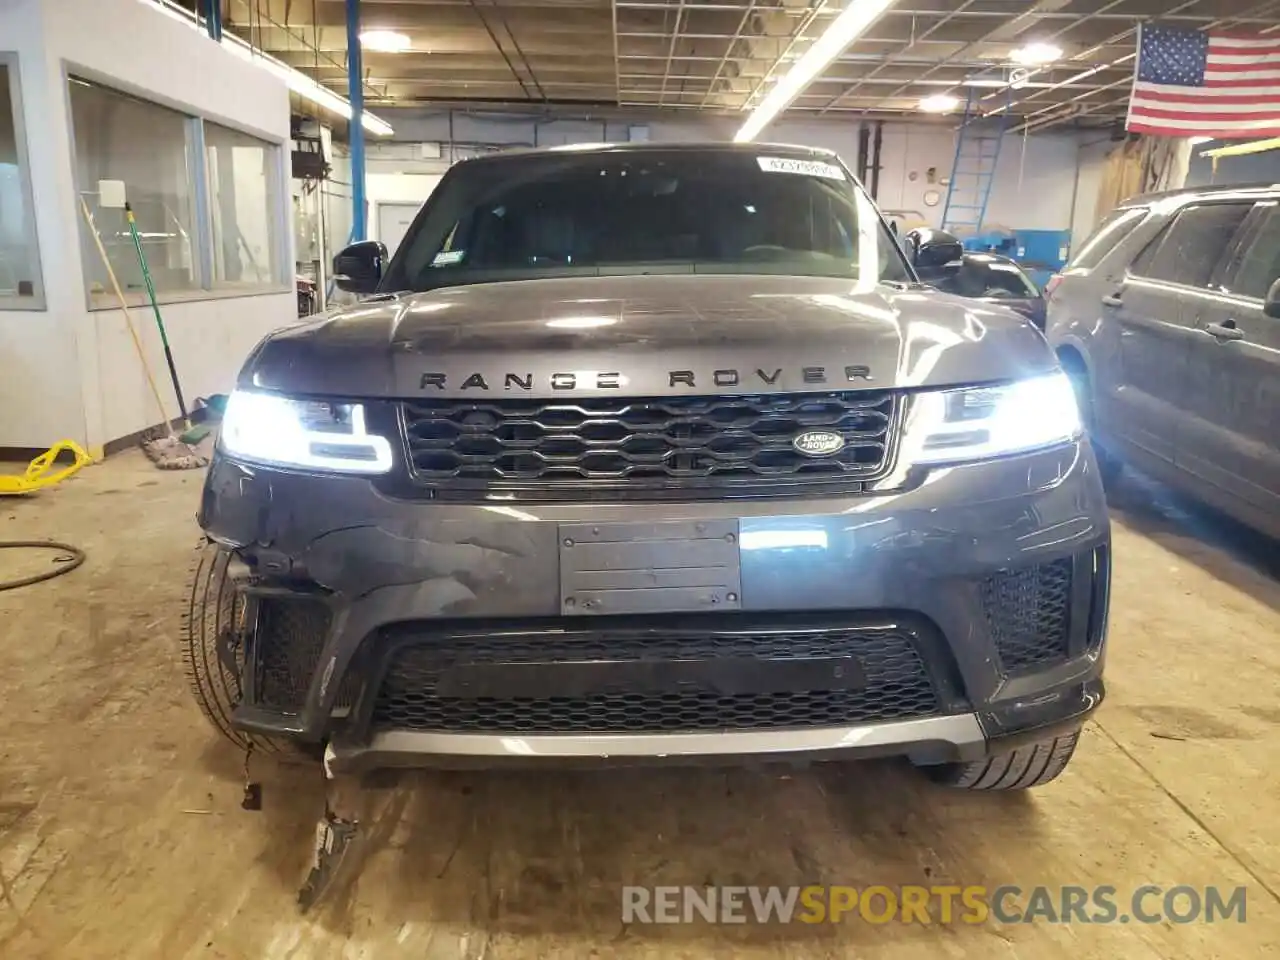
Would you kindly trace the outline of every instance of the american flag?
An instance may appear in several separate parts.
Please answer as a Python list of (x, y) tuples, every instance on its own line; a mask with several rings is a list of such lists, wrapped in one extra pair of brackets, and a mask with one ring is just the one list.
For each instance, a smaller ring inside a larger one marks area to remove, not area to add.
[(1176, 136), (1205, 136), (1221, 139), (1280, 136), (1280, 34), (1274, 36), (1229, 34), (1173, 28), (1145, 23), (1140, 27), (1138, 56), (1126, 127), (1131, 132)]

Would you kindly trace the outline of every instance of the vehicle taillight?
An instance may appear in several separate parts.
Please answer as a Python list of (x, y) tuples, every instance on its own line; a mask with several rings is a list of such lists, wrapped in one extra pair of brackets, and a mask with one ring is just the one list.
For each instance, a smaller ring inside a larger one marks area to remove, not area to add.
[(1050, 297), (1055, 289), (1062, 280), (1062, 276), (1059, 274), (1055, 274), (1049, 278), (1044, 289), (1044, 293), (1046, 298)]

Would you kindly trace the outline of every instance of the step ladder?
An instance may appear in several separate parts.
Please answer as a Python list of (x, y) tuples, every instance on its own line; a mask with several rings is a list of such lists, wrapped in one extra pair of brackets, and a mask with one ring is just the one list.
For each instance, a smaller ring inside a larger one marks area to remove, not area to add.
[[(977, 236), (981, 233), (997, 169), (1003, 137), (1009, 121), (1009, 106), (995, 117), (983, 118), (981, 108), (981, 89), (971, 88), (968, 93), (964, 117), (957, 132), (956, 147), (943, 213), (941, 228), (963, 240)], [(1006, 95), (1011, 97), (1011, 88), (1006, 88)]]

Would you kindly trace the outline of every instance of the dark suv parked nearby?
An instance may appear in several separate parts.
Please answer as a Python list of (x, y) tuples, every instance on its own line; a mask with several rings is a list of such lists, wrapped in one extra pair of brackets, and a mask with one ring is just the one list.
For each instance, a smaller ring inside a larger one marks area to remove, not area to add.
[(1063, 363), (1080, 384), (1082, 407), (1106, 468), (1114, 470), (1125, 460), (1257, 528), (1280, 537), (1280, 185), (1199, 188), (1140, 197), (1124, 203), (1102, 224), (1050, 288), (1047, 332)]
[(452, 166), (388, 263), (378, 243), (353, 246), (337, 258), (338, 283), (370, 298), (268, 337), (249, 356), (228, 406), (198, 517), (209, 538), (194, 581), (186, 646), (193, 689), (208, 718), (240, 746), (320, 754), (331, 777), (381, 765), (903, 755), (954, 787), (1005, 790), (1044, 784), (1066, 768), (1084, 720), (1100, 701), (1109, 576), (1109, 522), (1097, 466), (1069, 383), (1042, 334), (1011, 311), (922, 286), (868, 197), (834, 154), (804, 148), (719, 144), (566, 149), (493, 155)]
[(1000, 306), (1005, 306), (1021, 314), (1043, 331), (1045, 324), (1045, 302), (1041, 292), (1030, 278), (1013, 259), (989, 252), (965, 252), (960, 241), (950, 234), (930, 228), (920, 228), (907, 233), (902, 246), (915, 263), (917, 274), (922, 281), (942, 291)]

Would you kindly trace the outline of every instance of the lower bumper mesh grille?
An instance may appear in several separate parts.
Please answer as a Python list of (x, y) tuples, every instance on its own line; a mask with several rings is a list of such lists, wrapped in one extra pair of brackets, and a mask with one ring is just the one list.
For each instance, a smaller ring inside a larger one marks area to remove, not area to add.
[[(433, 636), (424, 632), (390, 638), (393, 650), (372, 711), (374, 728), (497, 733), (608, 733), (823, 726), (927, 716), (939, 712), (939, 699), (917, 637), (908, 629), (889, 626), (872, 628), (754, 630), (749, 632), (696, 628), (555, 630), (477, 635)], [(738, 693), (684, 684), (665, 689), (600, 688), (588, 694), (558, 695), (554, 678), (543, 696), (447, 696), (450, 672), (468, 665), (549, 664), (546, 676), (555, 678), (555, 664), (661, 664), (699, 662), (732, 671), (735, 664), (748, 663), (767, 680), (769, 665), (853, 656), (866, 680), (855, 689), (799, 689)]]
[[(256, 701), (260, 706), (289, 713), (299, 713), (304, 704), (310, 683), (318, 667), (330, 624), (329, 608), (320, 600), (259, 598), (255, 640), (257, 658)], [(353, 703), (357, 680), (354, 674), (349, 674), (339, 690), (337, 707), (349, 707)]]
[(1073, 561), (1071, 557), (1016, 570), (1003, 571), (985, 578), (981, 586), (982, 601), (989, 629), (1003, 667), (1011, 671), (1044, 665), (1066, 659), (1069, 655), (1069, 617)]

